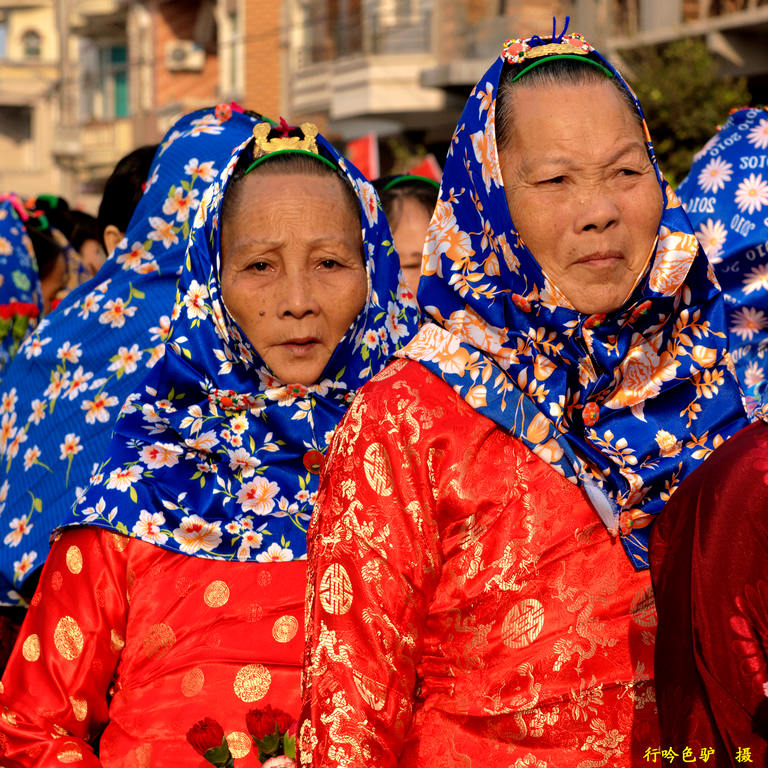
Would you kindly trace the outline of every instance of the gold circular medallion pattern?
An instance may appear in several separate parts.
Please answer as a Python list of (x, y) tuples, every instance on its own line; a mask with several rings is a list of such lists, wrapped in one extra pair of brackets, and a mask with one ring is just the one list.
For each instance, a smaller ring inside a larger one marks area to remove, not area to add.
[(69, 764), (79, 762), (84, 758), (78, 745), (74, 742), (69, 741), (64, 743), (61, 749), (57, 754), (58, 761), (62, 763)]
[(216, 580), (209, 584), (204, 593), (204, 601), (206, 605), (212, 608), (220, 607), (224, 605), (228, 602), (230, 595), (230, 591), (228, 585), (223, 580)]
[(58, 591), (62, 588), (63, 584), (63, 577), (60, 571), (56, 570), (51, 576), (51, 585), (54, 591)]
[(123, 552), (128, 545), (129, 541), (129, 537), (119, 534), (114, 533), (110, 535), (110, 539), (112, 547), (118, 552)]
[(22, 654), (25, 660), (32, 662), (38, 661), (41, 652), (41, 648), (39, 638), (37, 634), (30, 634), (25, 640), (22, 646)]
[(175, 634), (172, 628), (168, 625), (164, 623), (158, 623), (150, 627), (143, 639), (143, 645), (146, 655), (151, 658), (158, 657), (165, 655), (176, 642)]
[(226, 736), (226, 740), (231, 753), (234, 758), (242, 758), (249, 754), (253, 743), (251, 737), (247, 734), (241, 731), (234, 731)]
[(524, 648), (531, 644), (539, 635), (542, 629), (544, 621), (544, 606), (536, 599), (524, 599), (515, 604), (505, 617), (502, 626), (502, 641), (510, 648)]
[(268, 669), (262, 664), (251, 664), (241, 668), (236, 675), (233, 687), (236, 695), (239, 699), (247, 703), (257, 701), (264, 697), (268, 691), (271, 683), (271, 675)]
[(82, 570), (83, 566), (83, 557), (79, 547), (73, 545), (68, 548), (65, 559), (68, 570), (75, 575), (79, 574)]
[(257, 577), (257, 584), (260, 586), (266, 586), (270, 585), (272, 581), (272, 577), (269, 571), (261, 570)]
[(84, 645), (84, 638), (81, 630), (76, 620), (70, 616), (64, 616), (58, 623), (54, 631), (54, 645), (61, 656), (65, 659), (71, 661), (77, 659), (82, 652)]
[(190, 698), (196, 696), (203, 689), (205, 682), (205, 678), (203, 670), (199, 667), (195, 667), (184, 674), (181, 684), (181, 691), (184, 696)]
[(88, 708), (87, 701), (84, 699), (75, 698), (70, 696), (69, 698), (76, 720), (80, 722), (84, 721), (87, 716)]
[(353, 600), (353, 589), (349, 575), (342, 565), (338, 563), (332, 563), (326, 570), (322, 577), (319, 592), (321, 605), (326, 612), (333, 615), (343, 615), (350, 610)]
[(273, 638), (280, 643), (285, 643), (289, 642), (296, 636), (299, 626), (298, 620), (293, 615), (284, 615), (275, 620), (272, 631)]
[(363, 460), (363, 466), (366, 478), (372, 490), (377, 494), (381, 496), (389, 496), (393, 492), (389, 461), (382, 445), (378, 443), (372, 443), (366, 449)]

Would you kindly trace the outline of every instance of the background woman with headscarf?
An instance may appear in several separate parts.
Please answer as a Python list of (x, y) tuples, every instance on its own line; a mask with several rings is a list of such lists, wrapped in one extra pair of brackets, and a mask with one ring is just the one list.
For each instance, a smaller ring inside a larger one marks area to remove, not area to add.
[(765, 282), (768, 271), (768, 108), (744, 108), (733, 111), (726, 122), (694, 159), (690, 172), (677, 191), (699, 240), (713, 265), (724, 293), (733, 360), (751, 412), (759, 403), (768, 378), (768, 287)]
[(373, 181), (393, 234), (393, 245), (399, 256), (401, 268), (415, 297), (421, 272), (421, 260), (423, 247), (429, 222), (436, 204), (440, 184), (431, 178), (408, 174), (381, 177)]
[(510, 42), (473, 91), (454, 134), (424, 254), (418, 300), (430, 319), (393, 365), (359, 394), (334, 439), (310, 534), (309, 612), (304, 704), (299, 740), (302, 760), (315, 766), (524, 766), (629, 765), (659, 746), (652, 679), (655, 614), (647, 564), (649, 524), (686, 474), (746, 421), (726, 345), (721, 297), (683, 210), (658, 170), (641, 111), (620, 75), (578, 35)]
[[(399, 265), (384, 242), (392, 238), (371, 185), (307, 124), (291, 135), (262, 123), (254, 130), (254, 141), (239, 148), (202, 200), (190, 239), (165, 355), (124, 406), (110, 448), (77, 506), (75, 525), (59, 533), (3, 681), (0, 704), (13, 712), (0, 723), (7, 764), (41, 766), (78, 755), (84, 765), (123, 765), (133, 759), (148, 765), (195, 765), (196, 754), (184, 740), (187, 730), (202, 717), (219, 720), (238, 765), (256, 764), (255, 748), (245, 725), (248, 710), (268, 704), (298, 715), (305, 573), (305, 533), (328, 440), (355, 393), (417, 329), (416, 303), (400, 301)], [(88, 742), (100, 733), (98, 760)]]
[(0, 511), (5, 529), (0, 547), (0, 604), (17, 604), (25, 581), (45, 561), (50, 533), (68, 516), (79, 490), (87, 485), (94, 466), (104, 455), (121, 403), (161, 356), (187, 236), (204, 189), (224, 167), (234, 147), (250, 134), (256, 119), (242, 113), (231, 111), (218, 117), (213, 107), (184, 116), (170, 129), (156, 157), (144, 195), (124, 239), (95, 278), (69, 294), (28, 339), (4, 374), (0, 399), (0, 465), (5, 471), (0, 488)]

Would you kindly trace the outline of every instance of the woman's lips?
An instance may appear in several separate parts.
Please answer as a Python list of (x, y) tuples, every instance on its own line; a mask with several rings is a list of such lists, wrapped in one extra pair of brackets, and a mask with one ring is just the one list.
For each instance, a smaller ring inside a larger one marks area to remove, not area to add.
[(320, 341), (316, 338), (312, 337), (305, 337), (303, 338), (298, 338), (290, 339), (282, 343), (281, 346), (297, 356), (309, 355)]
[(613, 266), (623, 258), (622, 253), (618, 251), (604, 251), (602, 252), (595, 252), (582, 257), (576, 260), (575, 264), (590, 266), (590, 267)]

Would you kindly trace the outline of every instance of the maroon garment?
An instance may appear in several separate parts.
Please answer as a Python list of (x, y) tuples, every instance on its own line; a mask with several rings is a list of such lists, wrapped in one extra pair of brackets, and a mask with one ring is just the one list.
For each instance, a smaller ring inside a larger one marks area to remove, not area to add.
[(672, 747), (679, 753), (687, 746), (698, 756), (702, 747), (714, 747), (717, 766), (739, 766), (745, 763), (736, 756), (749, 748), (752, 765), (768, 766), (768, 550), (768, 424), (760, 423), (746, 427), (725, 443), (682, 483), (655, 523), (650, 550), (650, 562), (659, 619), (655, 657), (655, 677), (663, 747)]

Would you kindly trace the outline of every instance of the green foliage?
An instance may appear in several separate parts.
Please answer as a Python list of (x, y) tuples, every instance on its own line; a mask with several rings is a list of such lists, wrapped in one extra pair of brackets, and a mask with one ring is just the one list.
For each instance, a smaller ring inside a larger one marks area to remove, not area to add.
[(750, 96), (744, 77), (739, 79), (722, 77), (718, 75), (718, 60), (708, 49), (703, 39), (688, 38), (676, 41), (665, 46), (640, 49), (622, 54), (632, 71), (633, 77), (628, 79), (644, 110), (661, 169), (672, 184), (676, 185), (687, 175), (693, 156), (726, 120), (731, 109), (749, 104)]

